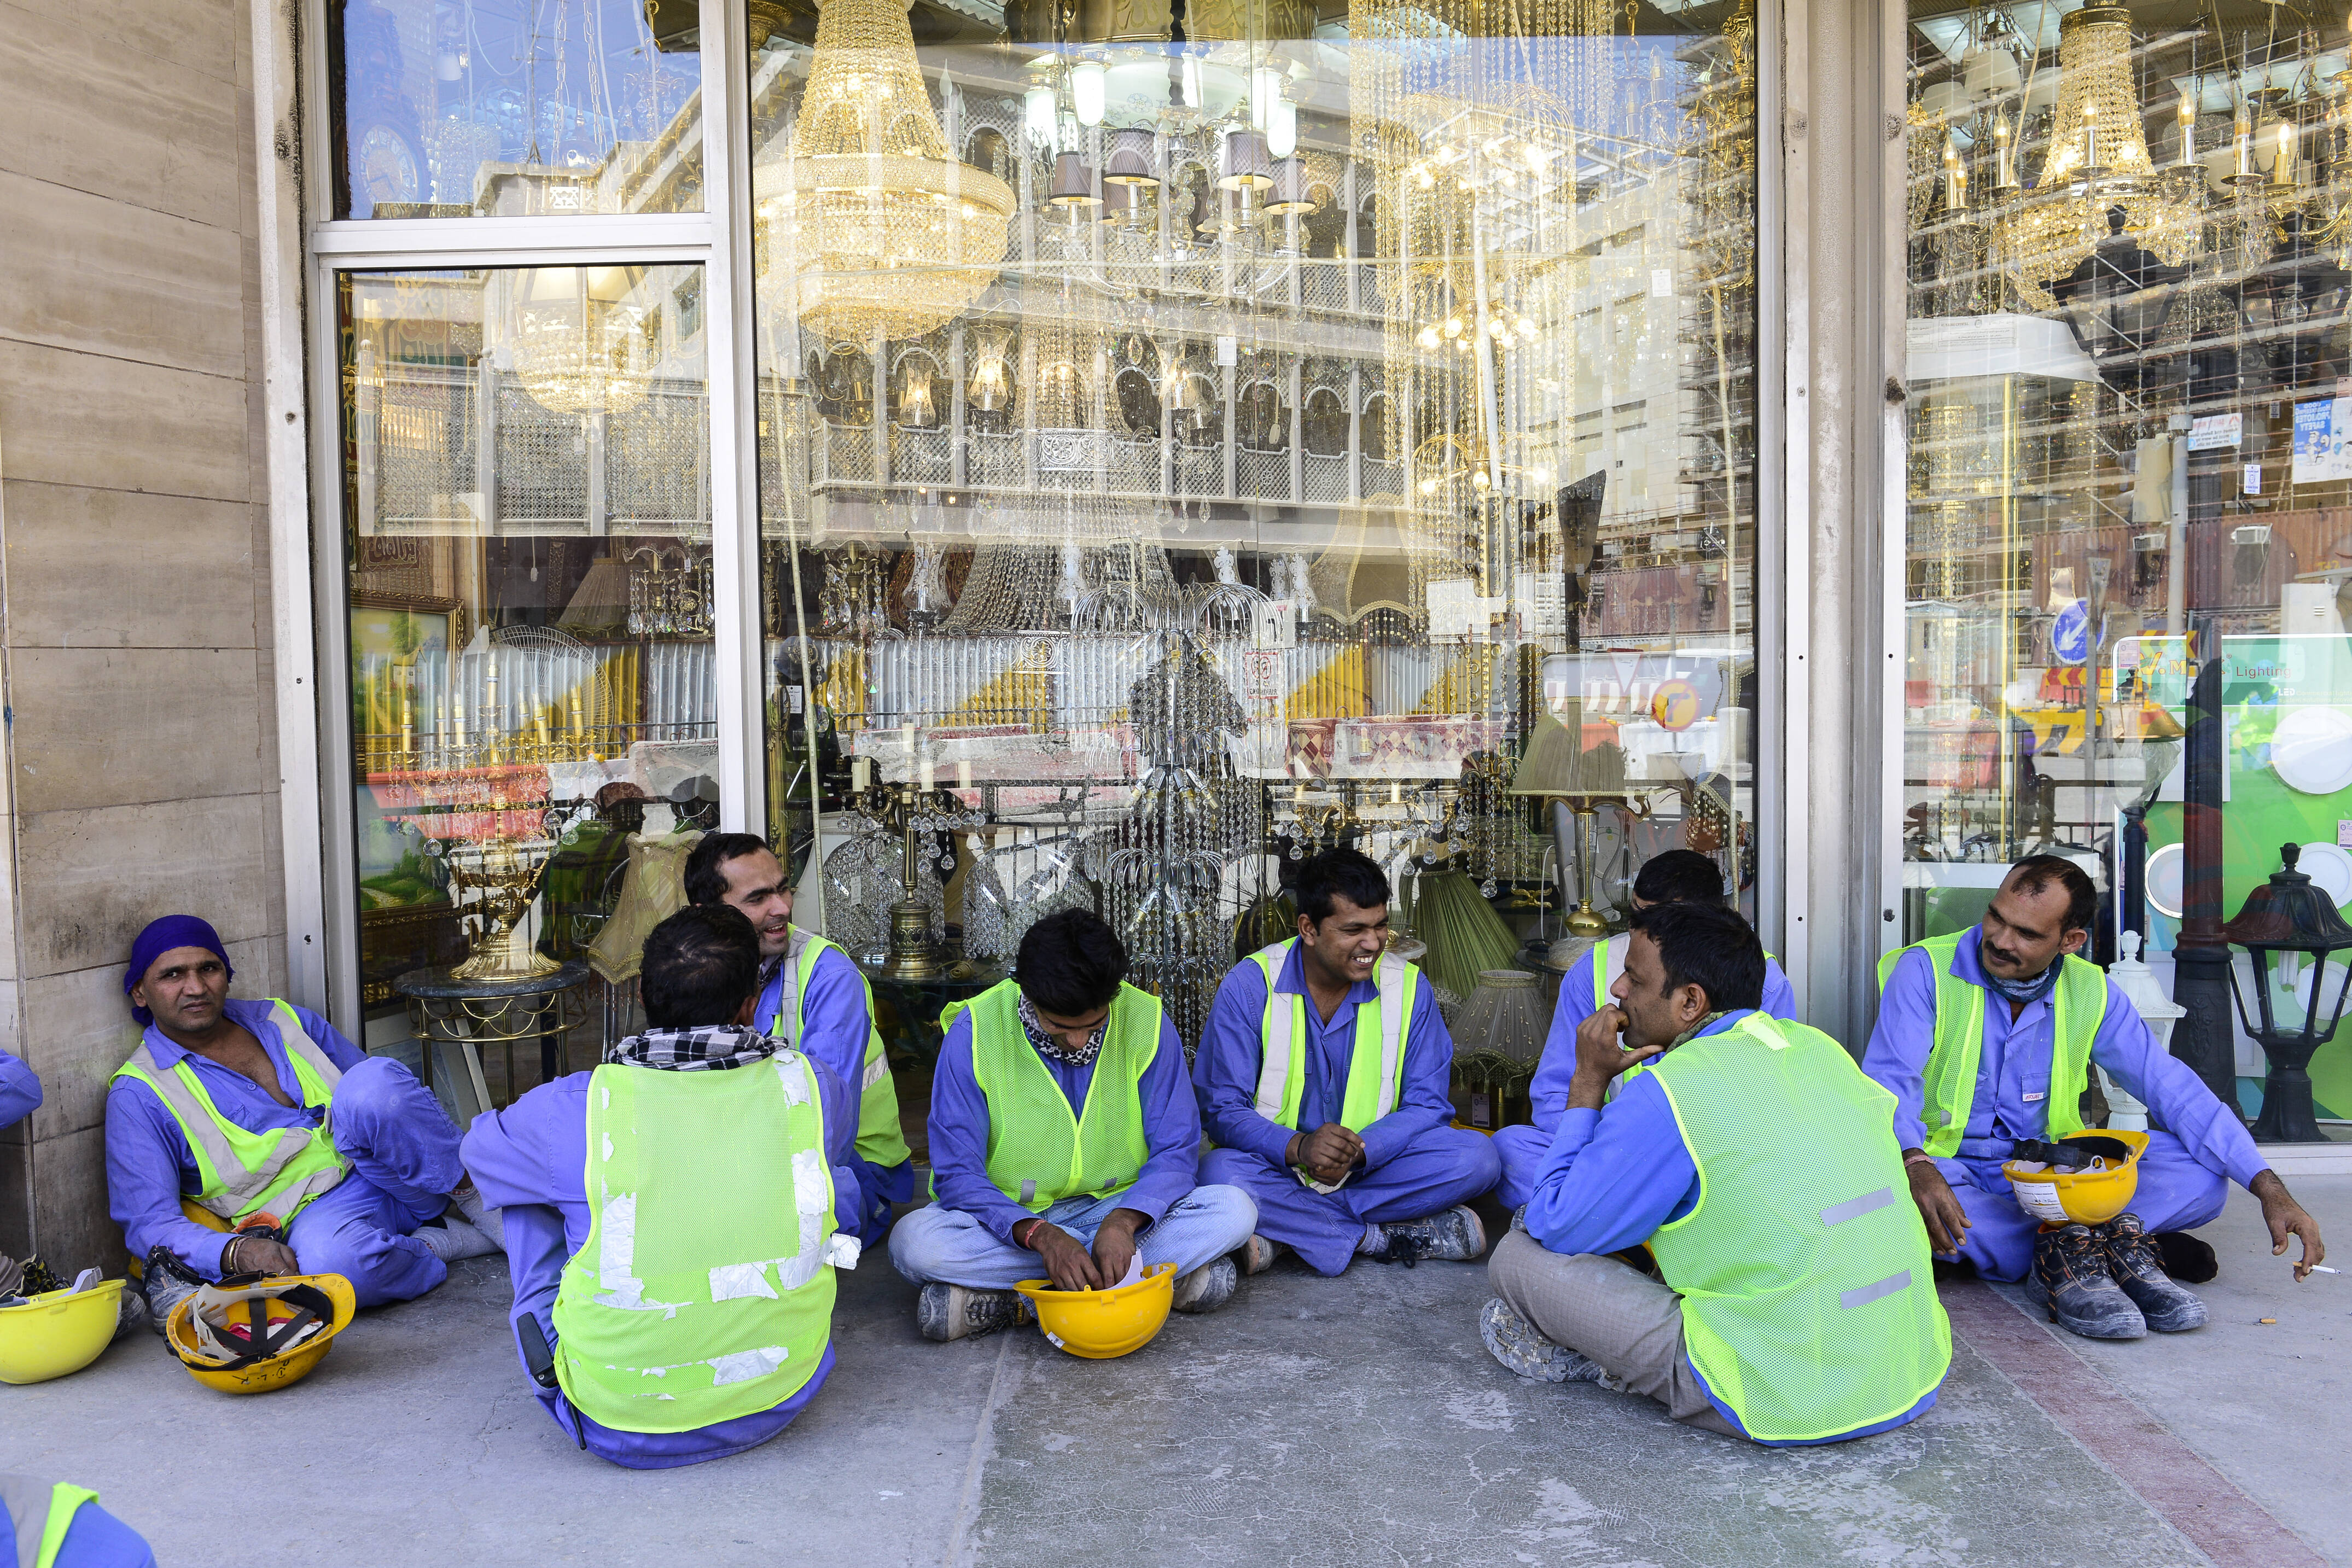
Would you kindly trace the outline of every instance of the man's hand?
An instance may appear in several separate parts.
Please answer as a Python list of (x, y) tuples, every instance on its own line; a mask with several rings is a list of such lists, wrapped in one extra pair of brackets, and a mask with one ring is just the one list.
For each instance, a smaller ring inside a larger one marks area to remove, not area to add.
[[(1939, 1254), (1958, 1252), (1971, 1224), (1961, 1204), (1938, 1168), (1931, 1160), (1920, 1160), (1907, 1164), (1906, 1169), (1912, 1197), (1921, 1215), (1931, 1243), (1931, 1251)], [(1905, 1150), (1906, 1160), (1919, 1150)]]
[(2291, 1195), (2275, 1172), (2265, 1168), (2249, 1186), (2249, 1191), (2261, 1201), (2263, 1218), (2273, 1241), (2273, 1256), (2285, 1254), (2290, 1235), (2301, 1239), (2302, 1255), (2294, 1266), (2297, 1281), (2306, 1279), (2313, 1267), (2324, 1261), (2326, 1252), (2317, 1222)]
[(278, 1276), (298, 1274), (301, 1271), (295, 1252), (285, 1244), (255, 1235), (242, 1235), (232, 1238), (223, 1248), (220, 1270), (225, 1276), (239, 1273), (257, 1273)]
[(1104, 1283), (1087, 1249), (1070, 1234), (1042, 1219), (1032, 1226), (1024, 1244), (1038, 1253), (1055, 1289), (1069, 1291), (1097, 1290)]
[(1328, 1186), (1341, 1182), (1363, 1154), (1362, 1137), (1339, 1123), (1328, 1123), (1310, 1133), (1295, 1134), (1286, 1150), (1286, 1162)]
[(1625, 1049), (1619, 1042), (1626, 1020), (1623, 1012), (1612, 1003), (1584, 1019), (1576, 1030), (1576, 1057), (1567, 1104), (1571, 1109), (1600, 1109), (1609, 1083), (1633, 1066), (1659, 1054), (1664, 1047), (1651, 1046)]
[(1116, 1288), (1130, 1268), (1136, 1252), (1135, 1233), (1148, 1218), (1139, 1211), (1118, 1207), (1107, 1218), (1097, 1230), (1092, 1245), (1092, 1256), (1104, 1289)]

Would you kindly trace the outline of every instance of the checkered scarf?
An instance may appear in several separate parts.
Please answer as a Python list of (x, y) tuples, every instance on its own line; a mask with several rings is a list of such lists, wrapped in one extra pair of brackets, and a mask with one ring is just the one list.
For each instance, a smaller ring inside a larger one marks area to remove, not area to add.
[(1086, 1067), (1092, 1064), (1099, 1051), (1107, 1032), (1108, 1016), (1092, 1030), (1083, 1047), (1073, 1051), (1062, 1038), (1046, 1028), (1024, 994), (1017, 1002), (1017, 1014), (1026, 1038), (1042, 1058), (1075, 1067)]
[(779, 1042), (747, 1027), (728, 1024), (682, 1030), (653, 1029), (622, 1040), (608, 1049), (604, 1061), (668, 1071), (724, 1071), (752, 1065), (772, 1057)]

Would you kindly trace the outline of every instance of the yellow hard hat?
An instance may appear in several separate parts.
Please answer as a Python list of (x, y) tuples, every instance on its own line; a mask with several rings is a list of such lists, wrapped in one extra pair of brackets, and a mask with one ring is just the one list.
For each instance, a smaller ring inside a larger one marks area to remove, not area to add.
[(1073, 1355), (1095, 1360), (1124, 1356), (1149, 1343), (1165, 1323), (1172, 1305), (1175, 1265), (1164, 1262), (1148, 1269), (1139, 1281), (1122, 1287), (1097, 1291), (1065, 1291), (1055, 1289), (1049, 1280), (1021, 1281), (1014, 1288), (1034, 1301), (1042, 1331), (1052, 1343)]
[(17, 1385), (38, 1383), (74, 1373), (91, 1364), (113, 1338), (118, 1323), (124, 1281), (117, 1279), (80, 1291), (61, 1290), (33, 1296), (21, 1305), (0, 1309), (0, 1383)]
[(2069, 1171), (2034, 1155), (2050, 1154), (2052, 1145), (2021, 1144), (2018, 1151), (2030, 1156), (2005, 1161), (2002, 1168), (2022, 1209), (2051, 1223), (2103, 1224), (2126, 1210), (2137, 1190), (2137, 1163), (2147, 1145), (2148, 1134), (2138, 1131), (2092, 1129), (2058, 1140), (2060, 1145), (2090, 1151), (2095, 1166)]
[(237, 1282), (203, 1285), (173, 1306), (166, 1329), (166, 1343), (197, 1382), (224, 1393), (267, 1393), (301, 1380), (324, 1358), (335, 1335), (352, 1320), (356, 1298), (348, 1279), (335, 1273), (247, 1279)]

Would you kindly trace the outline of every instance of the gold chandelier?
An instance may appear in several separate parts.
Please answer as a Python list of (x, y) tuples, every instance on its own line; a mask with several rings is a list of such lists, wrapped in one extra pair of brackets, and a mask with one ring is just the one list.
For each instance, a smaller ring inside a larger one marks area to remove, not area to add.
[(2197, 249), (2202, 219), (2201, 172), (2193, 169), (2156, 171), (2146, 141), (2132, 74), (2130, 14), (2124, 6), (2094, 5), (2066, 15), (2060, 25), (2060, 84), (2043, 168), (2032, 192), (2000, 191), (2006, 170), (1996, 175), (1996, 193), (2005, 197), (1990, 221), (1990, 254), (2023, 298), (2038, 311), (2058, 308), (2048, 285), (2070, 276), (2116, 233), (2109, 214), (2122, 210), (2122, 234), (2171, 267), (2185, 264)]
[(626, 413), (644, 399), (650, 381), (655, 347), (645, 331), (642, 312), (630, 299), (639, 273), (635, 268), (551, 267), (518, 273), (509, 314), (509, 348), (512, 371), (529, 395), (551, 413), (571, 415)]
[(893, 0), (827, 0), (820, 14), (814, 58), (788, 154), (755, 172), (754, 190), (768, 250), (766, 265), (792, 277), (796, 315), (805, 329), (828, 340), (918, 337), (959, 316), (993, 281), (1016, 201), (1011, 186), (952, 156), (921, 76), (906, 8)]

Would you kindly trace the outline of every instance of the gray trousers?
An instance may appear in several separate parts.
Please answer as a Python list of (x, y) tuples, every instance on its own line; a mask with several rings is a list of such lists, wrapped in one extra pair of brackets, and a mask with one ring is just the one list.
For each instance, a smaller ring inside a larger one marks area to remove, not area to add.
[(1676, 1421), (1727, 1436), (1744, 1437), (1709, 1401), (1685, 1354), (1679, 1297), (1669, 1286), (1610, 1257), (1593, 1254), (1564, 1255), (1547, 1250), (1522, 1230), (1507, 1233), (1490, 1258), (1490, 1281), (1496, 1294), (1547, 1338), (1588, 1356), (1632, 1391), (1659, 1402)]

